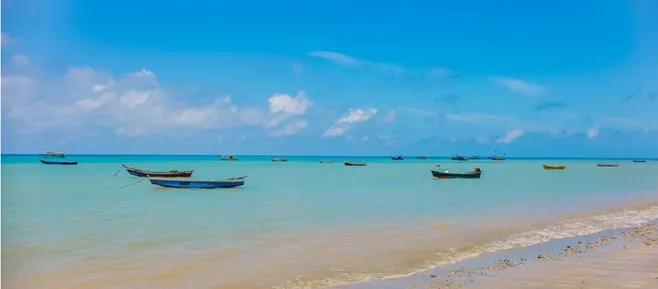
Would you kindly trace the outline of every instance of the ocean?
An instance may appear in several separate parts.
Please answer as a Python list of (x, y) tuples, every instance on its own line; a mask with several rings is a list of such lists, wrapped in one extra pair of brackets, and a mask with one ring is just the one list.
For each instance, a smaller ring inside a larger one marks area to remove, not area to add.
[[(287, 163), (273, 163), (268, 156), (238, 156), (240, 161), (219, 161), (219, 156), (76, 155), (66, 158), (79, 161), (79, 166), (42, 166), (37, 155), (2, 155), (2, 246), (3, 282), (9, 288), (321, 288), (406, 275), (491, 252), (639, 224), (658, 218), (658, 161), (635, 163), (630, 160), (556, 159), (527, 159), (452, 161), (446, 158), (392, 160), (388, 157), (312, 157), (290, 156)], [(194, 169), (194, 179), (217, 179), (248, 175), (245, 186), (233, 189), (199, 190), (161, 188), (151, 185), (147, 180), (130, 176), (120, 167), (123, 163), (148, 170)], [(481, 179), (433, 179), (430, 172), (437, 164), (441, 170), (465, 171), (477, 166), (483, 170)], [(565, 171), (544, 171), (541, 164), (565, 164)], [(341, 160), (368, 162), (367, 167), (345, 167)], [(596, 167), (597, 162), (620, 163), (618, 168)], [(329, 164), (320, 164), (319, 160), (334, 160)]]

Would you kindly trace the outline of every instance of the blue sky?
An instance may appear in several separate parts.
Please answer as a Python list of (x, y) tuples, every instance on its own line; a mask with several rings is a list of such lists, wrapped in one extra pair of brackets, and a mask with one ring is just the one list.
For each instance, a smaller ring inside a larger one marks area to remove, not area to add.
[(2, 9), (2, 152), (36, 152), (49, 148), (75, 153), (305, 154), (374, 155), (412, 154), (438, 155), (506, 153), (510, 156), (658, 156), (658, 17), (658, 3), (650, 0), (622, 1), (417, 1), (405, 4), (398, 1), (233, 1), (82, 1), (6, 0)]

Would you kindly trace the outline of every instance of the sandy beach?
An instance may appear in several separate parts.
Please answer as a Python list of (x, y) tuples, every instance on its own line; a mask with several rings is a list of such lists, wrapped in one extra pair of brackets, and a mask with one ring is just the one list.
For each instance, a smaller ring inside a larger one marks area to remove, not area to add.
[(448, 271), (446, 275), (430, 274), (424, 277), (436, 280), (419, 286), (414, 283), (407, 288), (432, 288), (436, 289), (455, 288), (483, 289), (494, 288), (521, 288), (525, 289), (574, 288), (582, 289), (589, 288), (658, 288), (658, 227), (654, 224), (648, 224), (634, 229), (596, 237), (595, 241), (586, 238), (579, 241), (575, 238), (571, 240), (571, 244), (558, 249), (538, 254), (533, 258), (502, 259), (489, 266), (477, 267), (457, 267)]

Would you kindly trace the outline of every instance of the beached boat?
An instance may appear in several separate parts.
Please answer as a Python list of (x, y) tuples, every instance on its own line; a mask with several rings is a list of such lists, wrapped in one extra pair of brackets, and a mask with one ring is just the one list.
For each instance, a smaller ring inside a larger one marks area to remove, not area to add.
[(124, 164), (122, 165), (128, 173), (134, 176), (141, 177), (151, 177), (170, 178), (174, 178), (189, 177), (193, 174), (193, 170), (181, 171), (176, 170), (162, 171), (152, 171), (144, 170), (129, 166)]
[(286, 162), (289, 160), (282, 158), (274, 157), (273, 159), (272, 157), (272, 162)]
[(423, 160), (426, 159), (426, 156), (418, 156), (415, 158)]
[(78, 162), (76, 161), (67, 161), (63, 160), (59, 161), (50, 161), (41, 159), (40, 161), (42, 164), (51, 165), (78, 165)]
[(224, 180), (195, 180), (184, 178), (157, 178), (149, 177), (151, 184), (171, 188), (197, 188), (202, 189), (225, 188), (231, 188), (241, 186), (243, 186), (245, 182), (246, 176), (245, 177), (231, 178)]
[(434, 178), (445, 179), (456, 179), (454, 178), (469, 179), (480, 178), (481, 174), (481, 170), (480, 169), (476, 167), (473, 171), (469, 172), (457, 172), (441, 171), (431, 170), (432, 174)]
[(620, 165), (618, 164), (612, 164), (602, 163), (598, 163), (597, 166), (600, 167), (617, 167)]
[(467, 161), (470, 160), (466, 157), (460, 155), (456, 155), (450, 158), (453, 160), (463, 161)]
[(633, 162), (638, 163), (644, 163), (648, 161), (644, 160), (633, 160)]
[(549, 165), (543, 164), (543, 168), (546, 170), (563, 170), (567, 167), (564, 165)]
[(63, 158), (65, 157), (65, 153), (63, 152), (56, 152), (47, 150), (43, 153), (39, 155), (42, 157), (49, 158)]
[(345, 166), (364, 166), (368, 165), (366, 163), (358, 162), (345, 162), (347, 161), (343, 162)]
[(403, 156), (399, 155), (400, 156), (391, 157), (392, 160), (404, 160)]
[(224, 156), (220, 157), (220, 160), (225, 161), (237, 161), (238, 159), (238, 158), (232, 155), (228, 155), (230, 156)]

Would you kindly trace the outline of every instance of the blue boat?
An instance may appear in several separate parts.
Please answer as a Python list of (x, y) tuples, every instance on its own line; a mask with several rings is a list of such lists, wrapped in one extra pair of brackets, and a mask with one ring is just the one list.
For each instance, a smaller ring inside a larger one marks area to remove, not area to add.
[(242, 177), (231, 178), (224, 180), (193, 180), (185, 178), (153, 178), (149, 177), (151, 184), (171, 188), (197, 188), (202, 189), (225, 188), (232, 188), (244, 185), (246, 176)]
[(58, 161), (52, 160), (54, 161), (45, 160), (41, 159), (40, 162), (47, 165), (78, 165), (78, 162), (76, 161), (70, 161), (60, 160), (62, 161), (56, 160)]

